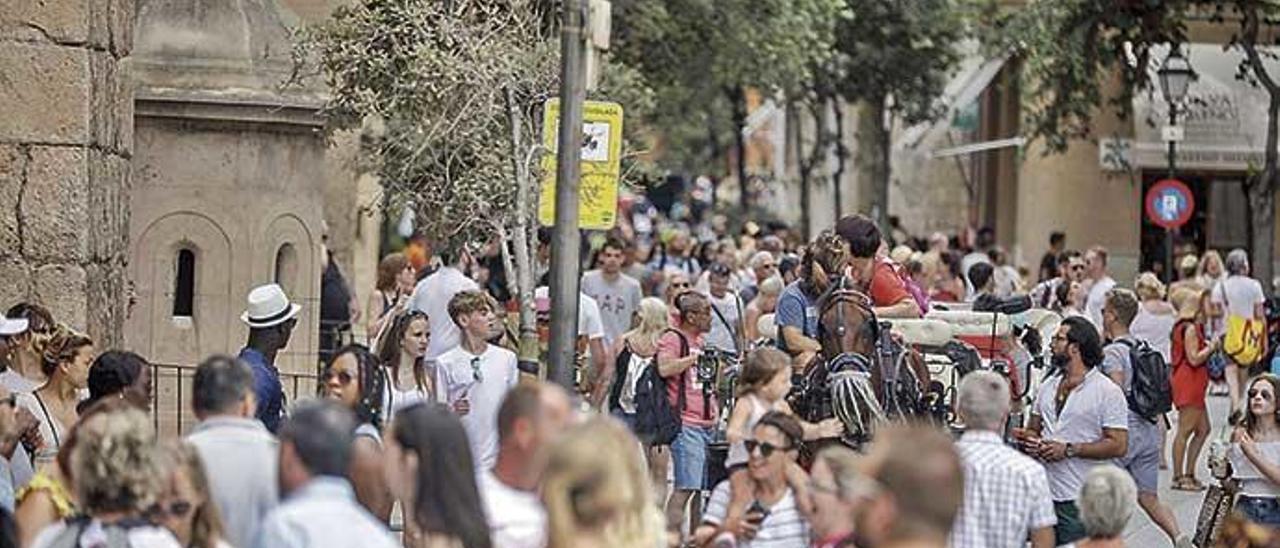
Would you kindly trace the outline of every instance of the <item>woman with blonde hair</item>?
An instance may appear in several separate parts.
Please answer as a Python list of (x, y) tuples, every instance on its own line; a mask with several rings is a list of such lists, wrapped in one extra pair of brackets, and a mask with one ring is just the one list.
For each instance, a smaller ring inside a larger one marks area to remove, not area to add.
[(209, 497), (210, 487), (203, 463), (193, 446), (185, 442), (174, 440), (164, 444), (162, 452), (170, 468), (168, 487), (163, 499), (154, 510), (156, 520), (170, 530), (182, 545), (191, 548), (230, 548), (224, 538), (223, 524), (217, 507)]
[(635, 440), (623, 426), (612, 418), (596, 417), (569, 430), (550, 448), (543, 477), (542, 496), (548, 519), (548, 545), (560, 548), (594, 547), (627, 548), (651, 548), (663, 545), (665, 536), (663, 519), (652, 497), (644, 465), (634, 447)]
[(611, 350), (611, 355), (616, 356), (614, 379), (607, 399), (609, 412), (623, 421), (640, 440), (646, 450), (646, 454), (655, 493), (664, 493), (670, 457), (668, 446), (658, 445), (648, 436), (636, 432), (635, 403), (637, 384), (647, 369), (653, 367), (658, 349), (658, 340), (671, 326), (669, 309), (663, 301), (654, 297), (647, 297), (641, 300), (636, 316), (636, 327), (622, 335)]
[(69, 460), (76, 500), (86, 519), (61, 522), (47, 528), (37, 536), (31, 546), (38, 548), (61, 546), (105, 546), (108, 539), (124, 538), (130, 546), (141, 548), (180, 548), (180, 544), (168, 530), (149, 524), (143, 517), (160, 499), (165, 487), (165, 477), (151, 420), (144, 412), (133, 408), (126, 408), (119, 411), (95, 414), (76, 428), (76, 440)]
[(92, 339), (65, 326), (59, 326), (44, 349), (42, 361), (42, 371), (47, 381), (30, 394), (18, 394), (15, 400), (18, 407), (28, 409), (40, 422), (40, 432), (43, 443), (42, 447), (27, 447), (38, 469), (53, 462), (70, 429), (78, 420), (77, 406), (80, 401), (80, 392), (87, 387), (91, 363), (94, 359), (94, 345)]
[(1172, 368), (1171, 383), (1173, 404), (1178, 410), (1178, 422), (1173, 444), (1173, 489), (1188, 491), (1198, 491), (1204, 489), (1204, 485), (1195, 478), (1196, 463), (1202, 447), (1210, 432), (1210, 426), (1205, 399), (1209, 381), (1207, 362), (1218, 345), (1218, 340), (1208, 337), (1206, 329), (1205, 305), (1208, 299), (1208, 291), (1201, 291), (1199, 295), (1183, 299), (1177, 321), (1172, 329), (1171, 344), (1171, 360)]
[(1177, 319), (1177, 310), (1165, 298), (1165, 285), (1151, 272), (1144, 272), (1135, 280), (1134, 287), (1135, 293), (1140, 301), (1138, 311), (1130, 325), (1130, 331), (1134, 338), (1146, 342), (1159, 352), (1167, 363), (1171, 363), (1171, 339), (1172, 329)]

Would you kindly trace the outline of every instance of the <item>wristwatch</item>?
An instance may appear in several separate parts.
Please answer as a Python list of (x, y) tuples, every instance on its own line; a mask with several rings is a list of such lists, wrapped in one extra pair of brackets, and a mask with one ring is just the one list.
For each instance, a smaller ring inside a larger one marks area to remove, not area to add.
[(1065, 456), (1068, 458), (1075, 458), (1077, 455), (1077, 446), (1071, 443), (1066, 443), (1065, 448)]

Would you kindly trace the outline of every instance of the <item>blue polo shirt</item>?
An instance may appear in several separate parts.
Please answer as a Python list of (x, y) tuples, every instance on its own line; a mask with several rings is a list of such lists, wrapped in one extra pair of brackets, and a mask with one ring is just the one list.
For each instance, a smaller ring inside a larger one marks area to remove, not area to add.
[(786, 286), (780, 294), (775, 314), (775, 321), (779, 328), (778, 333), (778, 343), (780, 348), (786, 349), (785, 339), (782, 334), (782, 327), (788, 326), (799, 328), (805, 336), (817, 340), (818, 324), (818, 312), (815, 301), (807, 296), (800, 286), (800, 282), (796, 281)]
[(248, 364), (253, 373), (254, 379), (254, 390), (257, 401), (257, 407), (255, 416), (273, 435), (277, 432), (284, 415), (286, 404), (286, 399), (277, 369), (272, 363), (268, 363), (265, 356), (255, 349), (246, 347), (240, 351), (238, 358)]

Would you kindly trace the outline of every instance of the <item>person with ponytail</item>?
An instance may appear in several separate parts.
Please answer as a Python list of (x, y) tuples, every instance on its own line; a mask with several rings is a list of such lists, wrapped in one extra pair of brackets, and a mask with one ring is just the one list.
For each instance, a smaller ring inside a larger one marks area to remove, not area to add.
[(778, 301), (775, 317), (779, 330), (779, 347), (793, 357), (793, 364), (800, 369), (805, 368), (822, 349), (817, 339), (819, 320), (818, 299), (841, 274), (848, 262), (849, 257), (847, 247), (838, 235), (830, 231), (823, 231), (806, 249), (800, 265), (800, 278), (783, 289)]
[(92, 339), (61, 325), (51, 337), (43, 352), (41, 369), (46, 381), (34, 391), (28, 394), (19, 394), (16, 398), (17, 405), (30, 411), (40, 422), (40, 432), (43, 443), (41, 447), (26, 447), (38, 469), (53, 462), (71, 427), (77, 423), (79, 414), (77, 408), (82, 390), (86, 388), (91, 364), (94, 358), (94, 345)]
[(435, 371), (428, 371), (425, 357), (430, 341), (430, 323), (425, 313), (418, 311), (411, 311), (390, 319), (391, 325), (379, 342), (378, 358), (386, 379), (383, 401), (384, 414), (388, 415), (411, 404), (436, 398), (433, 382)]

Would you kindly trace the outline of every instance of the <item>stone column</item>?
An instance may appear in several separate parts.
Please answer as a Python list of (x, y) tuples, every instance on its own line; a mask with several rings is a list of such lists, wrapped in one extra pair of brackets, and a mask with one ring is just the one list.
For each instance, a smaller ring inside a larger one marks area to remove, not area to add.
[(104, 348), (119, 345), (127, 307), (125, 269), (127, 245), (133, 126), (133, 94), (127, 58), (132, 44), (134, 0), (0, 0), (0, 308), (28, 299), (50, 307), (57, 320), (86, 331)]

